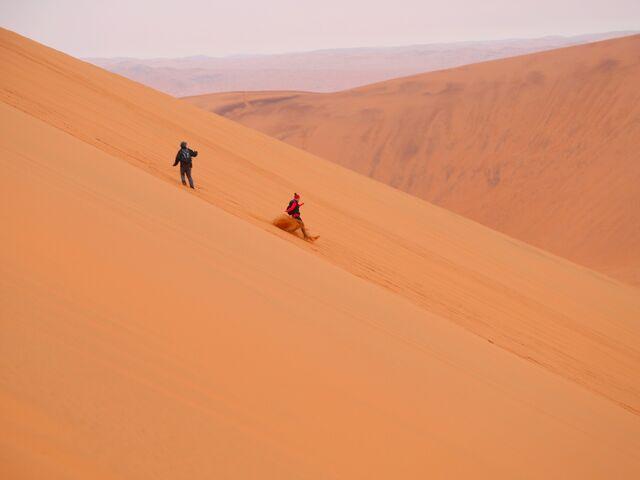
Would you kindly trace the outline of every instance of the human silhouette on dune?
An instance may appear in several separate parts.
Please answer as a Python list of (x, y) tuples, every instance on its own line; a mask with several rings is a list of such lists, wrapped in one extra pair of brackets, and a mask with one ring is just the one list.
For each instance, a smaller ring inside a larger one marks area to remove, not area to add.
[(301, 218), (300, 209), (305, 203), (300, 202), (300, 196), (298, 193), (294, 193), (293, 197), (290, 201), (285, 211), (287, 215), (282, 215), (274, 220), (274, 225), (283, 230), (292, 233), (299, 229), (300, 229), (306, 241), (315, 241), (319, 236), (310, 236), (306, 231), (304, 223)]
[(197, 156), (199, 152), (189, 149), (187, 146), (187, 142), (182, 141), (180, 145), (180, 149), (176, 155), (175, 161), (173, 166), (180, 164), (180, 173), (182, 184), (186, 186), (186, 182), (185, 177), (186, 176), (189, 182), (189, 186), (193, 189), (195, 188), (193, 179), (191, 174), (192, 164), (192, 158)]

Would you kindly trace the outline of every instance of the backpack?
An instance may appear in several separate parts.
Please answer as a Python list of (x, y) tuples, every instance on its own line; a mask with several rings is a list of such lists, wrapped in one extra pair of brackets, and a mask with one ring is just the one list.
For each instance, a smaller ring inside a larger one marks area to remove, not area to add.
[[(299, 206), (298, 201), (294, 199), (289, 202), (289, 203), (285, 211), (288, 215), (294, 216), (298, 215), (299, 217)], [(291, 212), (289, 210), (295, 202), (296, 206)]]
[(192, 161), (191, 160), (191, 154), (189, 150), (190, 149), (181, 149), (181, 162), (183, 162), (186, 164), (190, 165)]

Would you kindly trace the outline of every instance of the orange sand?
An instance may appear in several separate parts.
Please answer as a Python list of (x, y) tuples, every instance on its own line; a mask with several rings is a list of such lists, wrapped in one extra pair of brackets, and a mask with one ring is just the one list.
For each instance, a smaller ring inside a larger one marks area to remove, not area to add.
[(224, 94), (191, 98), (187, 100), (373, 178), (454, 211), (507, 234), (631, 284), (640, 285), (640, 163), (637, 158), (640, 139), (640, 35), (404, 78), (333, 94), (268, 93)]
[[(2, 167), (0, 315), (0, 473), (3, 478), (142, 478), (175, 479), (214, 478), (506, 478), (636, 478), (640, 473), (640, 387), (639, 383), (640, 299), (633, 289), (270, 138), (2, 30), (0, 48), (4, 72), (0, 80), (0, 143)], [(323, 237), (313, 245), (270, 225), (294, 189), (303, 193), (305, 221)], [(197, 192), (182, 189), (171, 165), (178, 141), (185, 138), (200, 152), (194, 167)]]

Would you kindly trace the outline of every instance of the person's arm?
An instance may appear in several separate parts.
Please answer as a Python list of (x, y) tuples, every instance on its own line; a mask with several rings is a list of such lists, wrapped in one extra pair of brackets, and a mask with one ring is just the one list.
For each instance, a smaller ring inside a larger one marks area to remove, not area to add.
[(174, 166), (178, 165), (178, 164), (180, 161), (180, 156), (181, 152), (179, 150), (178, 153), (176, 155), (175, 161), (173, 165)]
[(199, 152), (190, 149), (190, 155), (193, 157), (197, 157), (198, 153)]

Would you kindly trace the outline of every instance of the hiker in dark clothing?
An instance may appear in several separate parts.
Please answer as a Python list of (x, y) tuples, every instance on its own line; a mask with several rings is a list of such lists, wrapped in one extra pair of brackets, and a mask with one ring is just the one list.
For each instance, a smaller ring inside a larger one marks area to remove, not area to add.
[(180, 172), (182, 184), (186, 186), (185, 176), (187, 177), (189, 182), (190, 188), (195, 189), (194, 184), (191, 173), (192, 165), (192, 158), (197, 156), (199, 152), (189, 149), (187, 146), (187, 142), (183, 141), (180, 145), (180, 149), (177, 154), (173, 166), (180, 164)]

